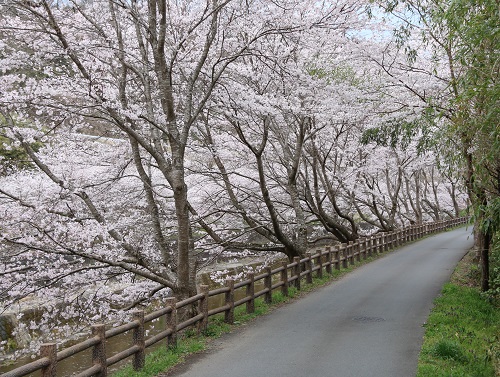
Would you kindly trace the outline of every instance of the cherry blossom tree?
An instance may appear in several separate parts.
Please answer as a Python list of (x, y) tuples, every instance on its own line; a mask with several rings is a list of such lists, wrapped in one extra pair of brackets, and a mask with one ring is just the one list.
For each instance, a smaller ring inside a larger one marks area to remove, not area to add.
[[(315, 240), (318, 227), (317, 214), (312, 212), (306, 201), (305, 186), (309, 185), (305, 168), (306, 160), (304, 156), (307, 147), (321, 130), (332, 127), (334, 120), (327, 113), (349, 105), (340, 101), (342, 91), (348, 87), (333, 83), (330, 77), (321, 73), (321, 63), (339, 71), (338, 67), (348, 56), (341, 58), (352, 41), (346, 36), (349, 28), (358, 28), (364, 23), (358, 17), (359, 6), (336, 4), (336, 12), (330, 11), (329, 30), (315, 28), (298, 36), (279, 36), (270, 44), (259, 46), (260, 58), (242, 59), (232, 67), (235, 84), (224, 89), (214, 101), (207, 115), (207, 125), (202, 137), (212, 152), (212, 171), (207, 165), (207, 174), (214, 184), (220, 183), (221, 196), (217, 195), (217, 202), (205, 211), (212, 216), (218, 211), (220, 218), (231, 218), (234, 223), (239, 223), (240, 231), (231, 233), (232, 239), (239, 239), (250, 232), (262, 242), (255, 244), (243, 243), (244, 247), (259, 250), (263, 248), (281, 251), (291, 259), (295, 256), (302, 256)], [(208, 229), (206, 221), (204, 227), (214, 240), (227, 246), (238, 247), (237, 243), (223, 240), (214, 227)], [(225, 205), (221, 207), (221, 198), (225, 195)], [(218, 122), (220, 126), (215, 128), (211, 125)], [(350, 111), (344, 107), (343, 113)]]
[[(21, 322), (18, 330), (40, 335), (39, 342), (50, 336), (68, 337), (92, 321), (122, 321), (127, 310), (138, 305), (148, 305), (173, 293), (182, 299), (196, 292), (196, 275), (210, 253), (228, 251), (244, 255), (245, 251), (282, 253), (289, 258), (302, 255), (320, 238), (346, 242), (376, 230), (389, 231), (404, 224), (423, 221), (462, 206), (454, 177), (443, 180), (435, 164), (433, 154), (419, 155), (419, 135), (410, 134), (405, 145), (388, 143), (383, 131), (420, 120), (425, 109), (415, 87), (400, 81), (409, 72), (414, 86), (425, 73), (402, 69), (405, 56), (385, 40), (373, 42), (366, 31), (374, 26), (363, 15), (363, 2), (347, 0), (327, 2), (289, 0), (133, 1), (105, 0), (42, 0), (0, 2), (0, 47), (0, 152), (23, 160), (23, 164), (12, 164), (0, 174), (1, 296), (4, 307), (17, 307), (21, 316), (33, 303), (44, 307), (34, 318)], [(443, 87), (427, 79), (424, 93), (440, 93)], [(362, 230), (360, 222), (371, 224), (375, 230)]]
[[(189, 204), (189, 166), (199, 152), (191, 144), (203, 115), (215, 91), (231, 83), (228, 68), (242, 58), (259, 57), (258, 42), (280, 36), (304, 33), (313, 28), (329, 28), (334, 11), (313, 2), (285, 1), (201, 1), (169, 2), (162, 0), (136, 1), (60, 1), (42, 0), (1, 2), (1, 79), (0, 109), (2, 116), (1, 136), (14, 148), (23, 148), (36, 170), (18, 172), (2, 178), (0, 193), (2, 204), (2, 296), (7, 304), (20, 303), (23, 297), (44, 297), (43, 325), (28, 325), (49, 336), (58, 316), (68, 324), (121, 318), (124, 309), (159, 298), (172, 292), (182, 298), (196, 291), (196, 242), (189, 213), (197, 211)], [(58, 332), (63, 337), (73, 332), (68, 326)]]

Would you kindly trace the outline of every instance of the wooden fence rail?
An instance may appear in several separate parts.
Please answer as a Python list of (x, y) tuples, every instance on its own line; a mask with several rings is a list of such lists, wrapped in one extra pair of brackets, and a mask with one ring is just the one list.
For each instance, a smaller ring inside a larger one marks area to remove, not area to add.
[[(208, 291), (208, 285), (199, 286), (200, 293), (181, 301), (171, 298), (167, 299), (164, 307), (149, 314), (139, 311), (134, 312), (131, 322), (106, 330), (104, 324), (91, 325), (91, 337), (70, 347), (57, 352), (57, 345), (53, 343), (43, 344), (40, 349), (40, 359), (5, 373), (0, 377), (22, 377), (41, 370), (41, 377), (57, 377), (57, 363), (92, 347), (92, 366), (78, 374), (77, 377), (91, 376), (106, 377), (108, 367), (130, 357), (135, 371), (144, 367), (145, 359), (145, 349), (161, 341), (165, 342), (166, 347), (176, 346), (178, 332), (189, 327), (195, 327), (199, 333), (207, 329), (209, 317), (224, 312), (225, 323), (234, 323), (234, 308), (246, 304), (246, 311), (251, 314), (255, 308), (254, 303), (256, 298), (263, 296), (266, 303), (271, 303), (273, 290), (279, 289), (284, 296), (288, 296), (288, 289), (292, 284), (297, 290), (301, 290), (301, 281), (305, 277), (307, 284), (311, 283), (315, 271), (317, 277), (321, 277), (323, 273), (332, 274), (334, 269), (339, 270), (367, 258), (384, 252), (430, 234), (468, 223), (468, 218), (457, 218), (439, 222), (410, 226), (391, 232), (379, 234), (342, 245), (328, 246), (314, 254), (310, 253), (304, 258), (295, 257), (292, 263), (283, 262), (280, 267), (273, 269), (266, 267), (263, 273), (256, 275), (250, 272), (247, 279), (238, 283), (228, 277), (224, 287)], [(132, 338), (130, 347), (110, 357), (106, 356), (106, 340), (132, 330)], [(145, 324), (160, 318), (165, 317), (165, 329), (159, 333), (148, 338), (145, 337)], [(178, 323), (177, 311), (191, 305), (198, 305), (198, 315)], [(208, 310), (208, 298), (224, 294), (224, 305), (214, 309)], [(245, 287), (245, 297), (235, 301), (234, 290)], [(264, 288), (257, 292), (255, 290), (255, 283), (263, 280)], [(273, 276), (279, 276), (279, 280), (273, 284)]]

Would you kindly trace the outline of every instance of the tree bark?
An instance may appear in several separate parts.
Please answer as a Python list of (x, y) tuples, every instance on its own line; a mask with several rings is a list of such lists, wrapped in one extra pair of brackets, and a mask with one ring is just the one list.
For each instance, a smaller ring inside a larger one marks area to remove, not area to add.
[(490, 233), (479, 230), (478, 235), (479, 249), (481, 272), (481, 289), (484, 293), (489, 290), (489, 254), (491, 245), (492, 237)]

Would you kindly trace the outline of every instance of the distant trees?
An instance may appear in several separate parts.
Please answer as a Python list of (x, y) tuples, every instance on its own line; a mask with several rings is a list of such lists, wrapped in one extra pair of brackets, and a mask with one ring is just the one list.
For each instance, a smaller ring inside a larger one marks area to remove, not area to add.
[[(460, 169), (475, 214), (474, 219), (482, 270), (482, 290), (489, 290), (489, 256), (492, 249), (492, 240), (499, 229), (500, 219), (499, 200), (500, 196), (499, 137), (500, 128), (498, 124), (499, 104), (499, 35), (498, 28), (499, 10), (497, 2), (488, 0), (479, 2), (467, 1), (454, 2), (445, 0), (430, 3), (421, 1), (404, 0), (393, 2), (380, 2), (380, 6), (397, 17), (399, 25), (396, 34), (396, 43), (406, 55), (406, 61), (386, 54), (377, 60), (387, 75), (397, 85), (405, 88), (419, 106), (426, 108), (427, 119), (437, 127), (435, 138), (440, 138), (441, 153), (450, 165)], [(452, 194), (457, 186), (456, 179), (450, 176), (450, 171), (445, 168), (444, 176), (449, 178)]]

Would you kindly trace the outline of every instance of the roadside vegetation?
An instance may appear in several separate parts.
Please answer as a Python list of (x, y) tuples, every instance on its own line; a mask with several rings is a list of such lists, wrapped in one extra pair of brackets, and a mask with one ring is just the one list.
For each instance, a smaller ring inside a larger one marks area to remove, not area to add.
[(417, 377), (463, 377), (468, 376), (487, 377), (500, 376), (500, 308), (497, 297), (493, 294), (485, 294), (480, 292), (479, 288), (480, 272), (474, 259), (474, 251), (470, 251), (457, 266), (451, 281), (444, 286), (441, 296), (436, 299), (434, 308), (426, 325), (426, 331), (419, 361)]

